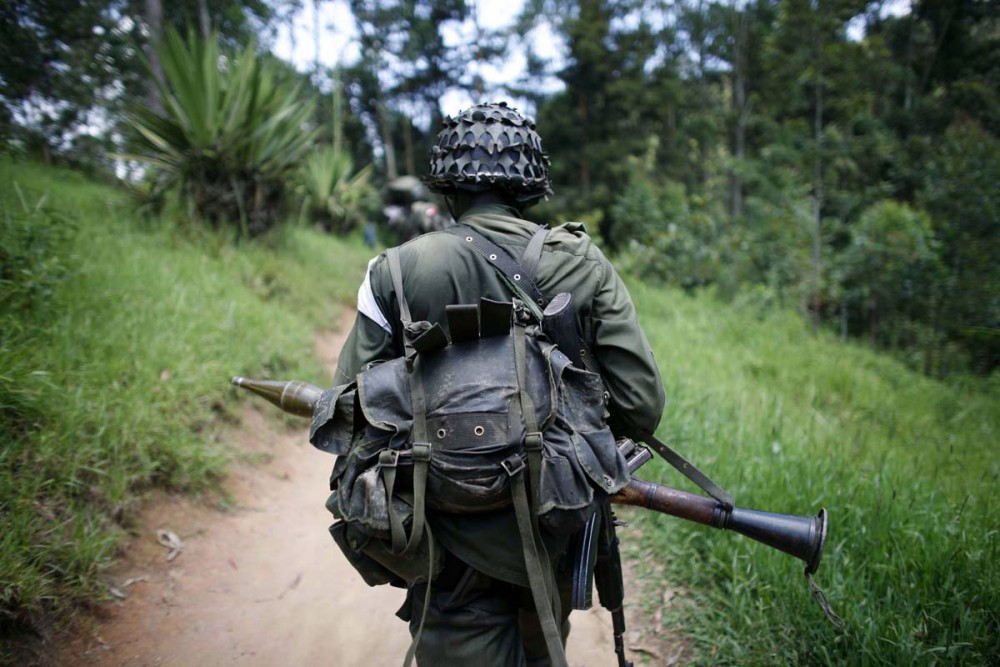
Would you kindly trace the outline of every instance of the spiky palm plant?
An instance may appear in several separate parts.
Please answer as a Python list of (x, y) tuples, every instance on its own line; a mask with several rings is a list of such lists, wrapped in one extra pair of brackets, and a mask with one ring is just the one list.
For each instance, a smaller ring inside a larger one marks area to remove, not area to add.
[(222, 54), (217, 34), (203, 40), (191, 32), (186, 39), (171, 30), (159, 50), (165, 81), (160, 87), (164, 109), (162, 115), (147, 107), (136, 108), (128, 117), (138, 136), (136, 157), (153, 167), (159, 188), (178, 191), (196, 215), (217, 225), (238, 223), (241, 234), (248, 237), (262, 232), (284, 220), (287, 176), (297, 167), (314, 142), (317, 130), (308, 128), (314, 103), (303, 95), (300, 86), (283, 77), (275, 60), (257, 55), (254, 44), (239, 53)]
[(372, 199), (377, 196), (370, 182), (372, 171), (371, 165), (366, 166), (353, 175), (353, 161), (348, 153), (334, 146), (322, 146), (311, 152), (303, 162), (299, 176), (303, 201), (302, 217), (317, 221), (330, 231), (342, 233), (354, 228), (361, 220)]

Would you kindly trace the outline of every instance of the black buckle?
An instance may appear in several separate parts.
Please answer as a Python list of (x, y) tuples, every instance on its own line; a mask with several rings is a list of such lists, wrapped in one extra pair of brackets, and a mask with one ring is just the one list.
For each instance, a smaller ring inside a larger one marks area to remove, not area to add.
[(515, 454), (502, 461), (501, 465), (510, 477), (514, 477), (525, 469), (525, 462), (520, 456)]

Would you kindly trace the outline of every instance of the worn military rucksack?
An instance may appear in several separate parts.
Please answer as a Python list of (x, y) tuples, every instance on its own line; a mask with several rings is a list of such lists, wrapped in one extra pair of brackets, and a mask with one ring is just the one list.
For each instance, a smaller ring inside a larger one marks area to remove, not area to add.
[[(333, 470), (328, 508), (338, 520), (331, 529), (337, 543), (369, 584), (431, 581), (441, 568), (440, 552), (425, 520), (425, 507), (452, 513), (474, 513), (514, 507), (527, 571), (539, 614), (561, 652), (554, 618), (558, 600), (541, 533), (568, 536), (584, 525), (600, 501), (624, 487), (629, 479), (626, 465), (605, 422), (604, 388), (598, 375), (576, 367), (543, 333), (527, 302), (525, 287), (538, 293), (526, 269), (517, 269), (514, 291), (526, 298), (503, 303), (483, 299), (480, 304), (450, 306), (446, 308), (451, 341), (439, 324), (411, 321), (397, 249), (387, 251), (388, 266), (399, 302), (406, 351), (402, 357), (368, 366), (353, 382), (325, 391), (314, 413), (310, 441), (320, 449), (339, 455)], [(503, 250), (469, 229), (464, 230), (491, 262), (512, 260)]]

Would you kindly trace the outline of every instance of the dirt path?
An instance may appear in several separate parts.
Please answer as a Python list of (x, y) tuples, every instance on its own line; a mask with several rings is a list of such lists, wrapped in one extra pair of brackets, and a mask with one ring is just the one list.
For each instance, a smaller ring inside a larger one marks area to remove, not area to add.
[[(305, 429), (287, 430), (264, 402), (247, 408), (240, 425), (223, 434), (228, 445), (241, 453), (226, 482), (229, 507), (210, 506), (201, 501), (162, 494), (152, 499), (139, 517), (140, 533), (126, 548), (122, 563), (112, 577), (125, 599), (101, 608), (90, 631), (59, 649), (55, 659), (59, 665), (200, 666), (235, 664), (267, 666), (304, 665), (400, 665), (410, 640), (405, 624), (392, 616), (404, 598), (400, 589), (367, 587), (336, 548), (324, 529), (331, 521), (323, 505), (332, 458), (308, 446)], [(610, 617), (602, 608), (573, 613), (568, 652), (571, 666), (615, 665)], [(628, 642), (643, 652), (631, 654), (640, 663), (643, 657), (652, 664), (673, 664), (681, 655), (674, 645), (632, 631)], [(343, 341), (342, 334), (318, 338), (316, 354), (331, 368)], [(157, 530), (170, 530), (184, 540), (184, 549), (168, 563), (169, 549), (158, 543)], [(639, 617), (633, 604), (631, 628), (650, 627), (652, 619)], [(638, 587), (628, 581), (630, 595)]]

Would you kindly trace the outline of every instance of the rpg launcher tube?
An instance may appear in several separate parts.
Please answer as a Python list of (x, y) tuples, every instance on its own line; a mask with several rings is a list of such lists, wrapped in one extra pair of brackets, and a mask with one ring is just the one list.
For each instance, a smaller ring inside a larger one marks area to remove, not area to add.
[(813, 574), (818, 569), (825, 544), (827, 529), (827, 512), (822, 508), (816, 517), (782, 514), (738, 508), (728, 508), (716, 500), (638, 479), (633, 477), (627, 487), (611, 498), (612, 502), (642, 507), (720, 529), (732, 530), (802, 560), (806, 563), (806, 574)]
[[(816, 517), (809, 517), (774, 513), (738, 508), (727, 508), (716, 500), (632, 477), (630, 483), (621, 491), (610, 498), (612, 503), (641, 507), (716, 528), (731, 530), (805, 561), (807, 573), (812, 574), (818, 569), (825, 544), (827, 529), (827, 512), (823, 508)], [(310, 418), (322, 391), (318, 386), (299, 381), (265, 381), (233, 376), (232, 384), (257, 394), (289, 413)]]

